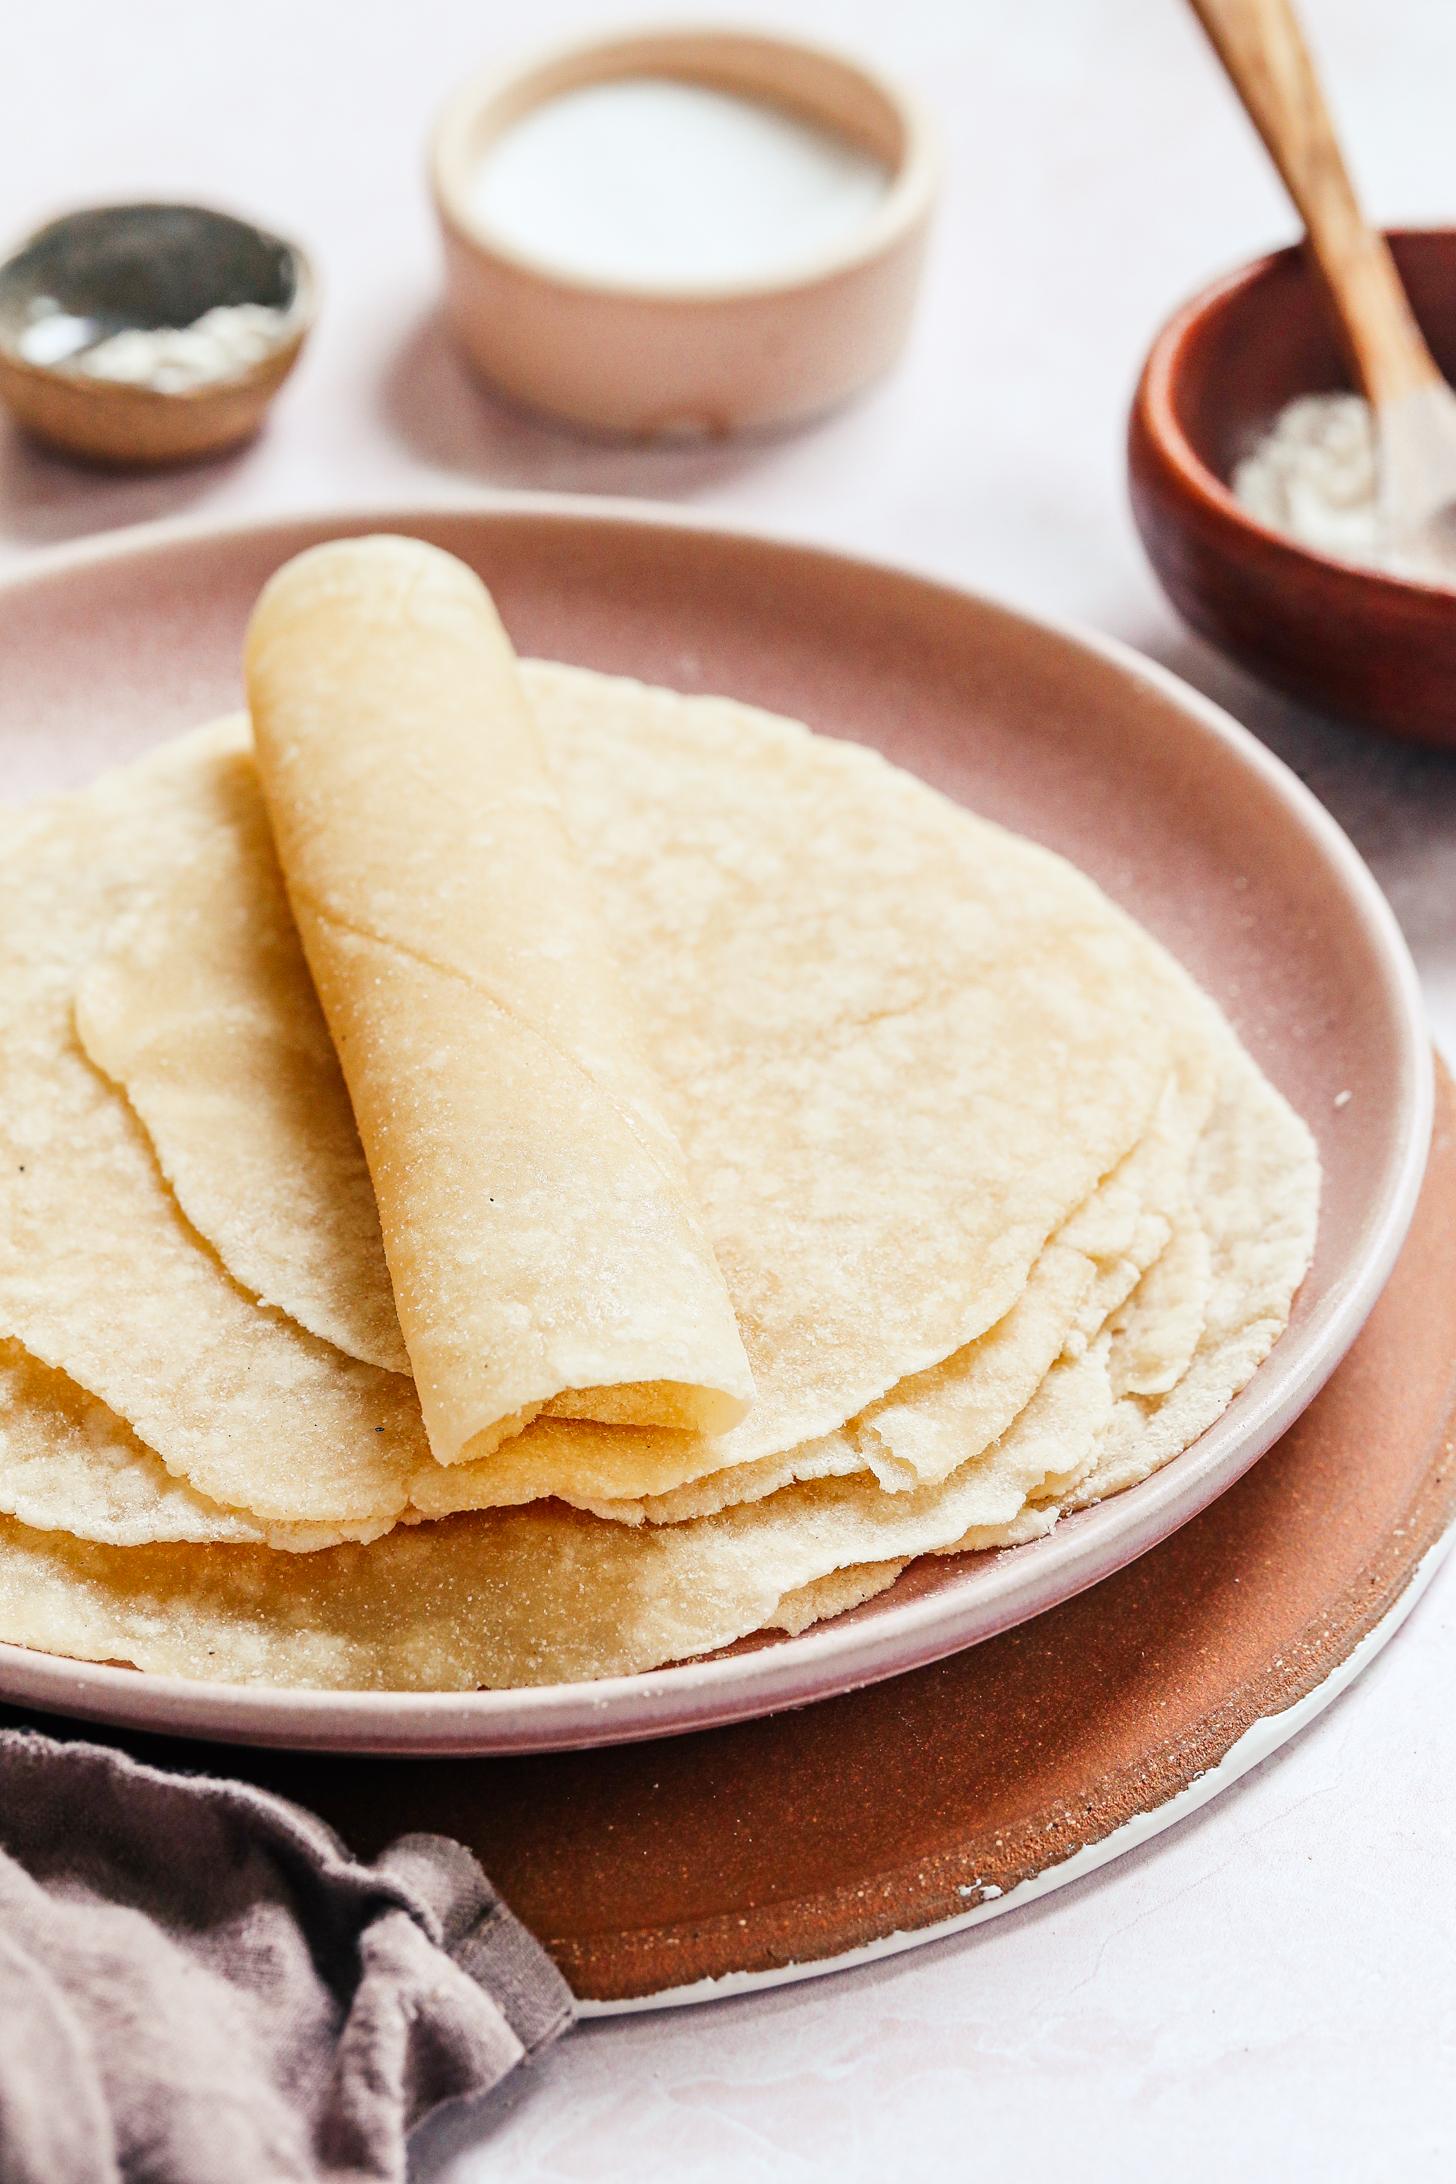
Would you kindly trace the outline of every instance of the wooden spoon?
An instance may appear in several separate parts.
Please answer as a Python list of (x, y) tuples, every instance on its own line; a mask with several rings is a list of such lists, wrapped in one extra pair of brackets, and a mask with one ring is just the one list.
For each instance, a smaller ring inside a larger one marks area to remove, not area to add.
[(1375, 412), (1380, 468), (1380, 515), (1386, 559), (1394, 574), (1456, 584), (1456, 394), (1447, 383), (1419, 330), (1385, 238), (1370, 227), (1360, 209), (1292, 0), (1189, 0), (1304, 221), (1312, 249), (1339, 321), (1357, 378)]

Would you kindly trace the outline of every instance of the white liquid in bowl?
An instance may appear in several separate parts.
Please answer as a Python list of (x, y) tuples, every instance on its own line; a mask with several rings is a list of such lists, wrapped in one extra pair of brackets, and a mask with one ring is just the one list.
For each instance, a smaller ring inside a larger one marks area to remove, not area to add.
[(881, 206), (891, 178), (883, 162), (835, 132), (777, 107), (694, 83), (663, 78), (625, 78), (566, 92), (523, 115), (488, 148), (471, 182), (470, 208), (495, 239), (514, 251), (570, 277), (642, 289), (717, 289), (786, 279), (852, 244)]

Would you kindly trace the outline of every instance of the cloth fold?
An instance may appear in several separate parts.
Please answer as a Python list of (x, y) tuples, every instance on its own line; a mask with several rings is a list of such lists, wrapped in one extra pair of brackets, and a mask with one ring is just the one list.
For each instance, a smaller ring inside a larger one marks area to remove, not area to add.
[(323, 1821), (263, 1789), (210, 1776), (173, 1774), (106, 1747), (0, 1727), (0, 2184), (390, 2184), (405, 2177), (408, 2133), (443, 2102), (482, 2094), (568, 2027), (575, 2007), (563, 1978), (462, 1846), (439, 1836), (404, 1835), (371, 1864), (358, 1863)]

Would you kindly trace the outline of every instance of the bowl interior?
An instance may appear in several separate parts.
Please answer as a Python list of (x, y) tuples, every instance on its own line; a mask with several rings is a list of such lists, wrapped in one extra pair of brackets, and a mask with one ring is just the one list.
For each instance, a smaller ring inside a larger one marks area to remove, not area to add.
[[(1197, 458), (1224, 485), (1238, 461), (1251, 452), (1282, 406), (1299, 395), (1352, 388), (1354, 382), (1332, 326), (1331, 313), (1316, 273), (1300, 248), (1276, 254), (1217, 288), (1186, 323), (1170, 391), (1175, 416)], [(1389, 240), (1418, 320), (1444, 373), (1456, 379), (1456, 229), (1396, 232)]]
[[(491, 147), (523, 117), (562, 94), (610, 82), (651, 77), (704, 86), (776, 107), (827, 128), (881, 162), (889, 178), (885, 198), (862, 232), (831, 256), (835, 259), (865, 252), (919, 213), (931, 190), (931, 165), (923, 126), (892, 86), (852, 60), (828, 50), (755, 32), (690, 28), (653, 30), (560, 48), (505, 75), (494, 71), (464, 86), (447, 105), (435, 132), (431, 158), (437, 200), (451, 223), (471, 240), (513, 263), (534, 267), (509, 238), (494, 231), (475, 198), (472, 179)], [(605, 276), (589, 285), (613, 289), (630, 285)], [(652, 283), (652, 289), (676, 293), (679, 283)], [(734, 280), (732, 289), (745, 292), (758, 284)], [(542, 268), (556, 278), (567, 277), (554, 265)]]
[(256, 303), (289, 315), (302, 300), (306, 278), (299, 252), (292, 245), (246, 221), (205, 208), (179, 204), (143, 203), (86, 209), (60, 217), (40, 230), (0, 268), (0, 345), (23, 355), (22, 337), (38, 318), (58, 315), (77, 324), (76, 347), (123, 328), (187, 327), (214, 307)]

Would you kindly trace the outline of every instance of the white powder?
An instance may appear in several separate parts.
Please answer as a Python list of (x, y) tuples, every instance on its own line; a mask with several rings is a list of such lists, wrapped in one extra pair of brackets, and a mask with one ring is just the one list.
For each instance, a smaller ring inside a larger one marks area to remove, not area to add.
[(80, 328), (82, 342), (90, 325), (56, 311), (37, 316), (21, 337), (21, 352), (33, 362), (63, 363), (66, 369), (93, 378), (169, 392), (183, 392), (236, 379), (274, 349), (285, 314), (269, 306), (249, 303), (215, 307), (186, 327), (130, 328), (78, 347), (72, 329)]
[(483, 224), (508, 247), (569, 276), (648, 289), (709, 289), (783, 278), (854, 239), (882, 203), (890, 177), (882, 162), (832, 131), (765, 103), (684, 81), (634, 77), (567, 92), (522, 116), (488, 149), (473, 180), (470, 205)]
[(1254, 452), (1236, 466), (1232, 482), (1236, 498), (1257, 518), (1326, 554), (1375, 567), (1385, 562), (1378, 508), (1378, 457), (1372, 412), (1364, 398), (1346, 392), (1303, 396), (1286, 405)]

